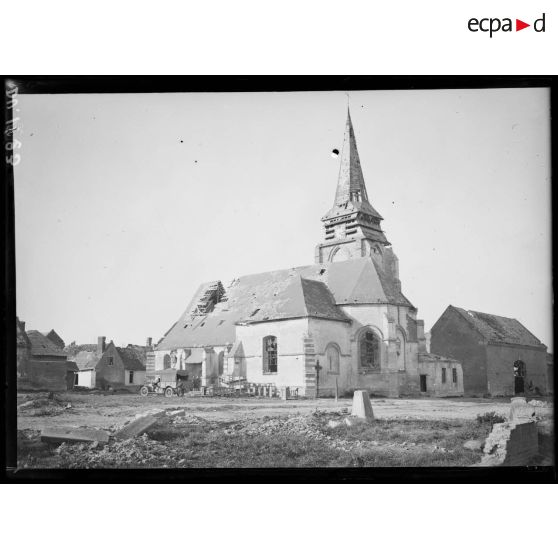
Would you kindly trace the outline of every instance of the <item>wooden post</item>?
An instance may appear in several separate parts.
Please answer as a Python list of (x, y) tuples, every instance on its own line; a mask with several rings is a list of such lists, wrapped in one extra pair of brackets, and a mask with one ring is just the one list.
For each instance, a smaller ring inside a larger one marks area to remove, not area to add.
[(338, 400), (338, 380), (336, 376), (335, 381), (335, 401), (337, 404)]
[(316, 400), (319, 396), (319, 373), (322, 368), (322, 367), (319, 362), (319, 359), (317, 359), (315, 367), (316, 373)]

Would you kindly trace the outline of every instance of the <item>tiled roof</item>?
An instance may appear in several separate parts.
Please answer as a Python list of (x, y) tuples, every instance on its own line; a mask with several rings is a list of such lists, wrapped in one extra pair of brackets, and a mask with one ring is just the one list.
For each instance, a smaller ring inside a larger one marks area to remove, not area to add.
[(123, 362), (125, 369), (130, 370), (145, 370), (145, 365), (138, 356), (135, 350), (131, 348), (122, 348), (116, 347), (116, 349)]
[(31, 344), (31, 354), (34, 356), (47, 356), (66, 357), (66, 354), (47, 338), (37, 330), (30, 330), (26, 332)]
[(192, 347), (234, 344), (237, 322), (248, 323), (305, 317), (350, 321), (339, 306), (345, 304), (362, 304), (389, 303), (413, 306), (399, 291), (396, 283), (369, 258), (358, 259), (286, 269), (245, 276), (235, 280), (226, 290), (226, 300), (217, 304), (211, 313), (193, 317), (191, 313), (196, 301), (210, 283), (200, 286), (186, 310), (157, 346), (156, 350), (167, 350), (182, 347)]
[(516, 319), (503, 317), (491, 314), (483, 313), (475, 311), (468, 311), (457, 307), (453, 307), (461, 316), (465, 318), (482, 337), (488, 341), (513, 344), (518, 344), (530, 346), (544, 347), (544, 345)]
[(84, 350), (79, 352), (74, 358), (77, 365), (80, 370), (94, 369), (97, 364), (99, 360), (101, 355), (95, 351), (88, 351)]

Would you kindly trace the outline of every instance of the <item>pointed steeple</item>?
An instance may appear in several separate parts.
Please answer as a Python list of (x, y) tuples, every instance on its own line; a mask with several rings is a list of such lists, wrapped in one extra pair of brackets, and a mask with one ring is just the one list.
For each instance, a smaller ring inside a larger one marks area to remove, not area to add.
[(359, 157), (355, 135), (349, 109), (348, 108), (338, 179), (335, 200), (332, 208), (324, 218), (356, 211), (363, 213), (380, 220), (382, 219), (381, 215), (373, 208), (369, 201)]
[(368, 198), (358, 152), (355, 136), (350, 114), (350, 110), (348, 109), (339, 173), (335, 201), (335, 205), (341, 205), (348, 201), (368, 201)]
[(383, 248), (390, 245), (381, 228), (382, 217), (372, 206), (369, 201), (359, 157), (355, 135), (349, 109), (348, 110), (336, 192), (333, 206), (322, 219), (325, 229), (325, 242), (317, 246), (316, 261), (320, 262), (359, 257), (368, 257), (373, 254), (380, 258)]

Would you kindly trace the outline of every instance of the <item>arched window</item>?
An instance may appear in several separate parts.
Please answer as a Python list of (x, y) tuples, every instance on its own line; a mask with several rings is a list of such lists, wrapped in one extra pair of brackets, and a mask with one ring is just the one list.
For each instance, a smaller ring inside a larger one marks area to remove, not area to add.
[(360, 335), (359, 350), (359, 359), (361, 368), (378, 368), (380, 364), (380, 345), (378, 337), (370, 330), (366, 330)]
[(170, 355), (166, 354), (165, 354), (163, 360), (163, 368), (166, 369), (171, 367), (171, 360)]
[(326, 350), (325, 356), (326, 366), (326, 372), (329, 374), (339, 374), (340, 366), (340, 354), (338, 348), (334, 345), (329, 344)]
[(277, 351), (277, 338), (274, 336), (268, 336), (263, 338), (263, 349), (262, 353), (263, 359), (263, 373), (266, 374), (277, 373), (278, 368)]

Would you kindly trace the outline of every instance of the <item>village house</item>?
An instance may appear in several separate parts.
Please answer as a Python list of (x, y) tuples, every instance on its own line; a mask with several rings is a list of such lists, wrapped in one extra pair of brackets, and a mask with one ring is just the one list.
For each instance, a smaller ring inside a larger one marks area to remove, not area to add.
[[(148, 356), (153, 347), (151, 338), (147, 338), (146, 345), (138, 345), (130, 344), (125, 348), (116, 347), (112, 341), (107, 345), (105, 336), (99, 336), (96, 345), (75, 345), (76, 352), (70, 358), (74, 360), (78, 369), (76, 376), (75, 385), (80, 387), (105, 389), (109, 387), (130, 389), (134, 390), (143, 384), (145, 379), (145, 366)], [(106, 359), (102, 357), (108, 352)]]
[(417, 308), (402, 294), (397, 258), (381, 227), (382, 218), (369, 201), (361, 167), (351, 117), (348, 113), (334, 205), (323, 218), (326, 238), (316, 247), (314, 265), (243, 276), (233, 281), (226, 289), (219, 280), (202, 284), (181, 316), (155, 347), (147, 370), (175, 369), (185, 371), (191, 381), (198, 380), (202, 386), (229, 385), (239, 378), (257, 385), (296, 389), (300, 395), (312, 397), (365, 389), (375, 394), (395, 397), (406, 394), (458, 395), (463, 393), (462, 369), (458, 360), (429, 354), (426, 348), (424, 321), (417, 318)]
[(71, 357), (75, 362), (78, 368), (75, 384), (76, 387), (90, 388), (90, 389), (95, 387), (96, 379), (96, 373), (95, 368), (105, 350), (106, 337), (99, 337), (97, 345), (82, 345), (77, 353)]
[(118, 347), (111, 341), (103, 352), (95, 367), (95, 387), (103, 389), (128, 389), (132, 391), (138, 390), (143, 384), (145, 380), (146, 369), (145, 362), (145, 354), (140, 351), (136, 351), (132, 346), (124, 348)]
[(435, 352), (441, 352), (459, 360), (462, 364), (464, 389), (467, 394), (485, 394), (506, 396), (526, 393), (535, 394), (543, 394), (548, 392), (547, 377), (548, 368), (547, 357), (547, 347), (521, 324), (518, 320), (475, 311), (469, 311), (450, 305), (433, 326), (431, 332), (431, 349)]
[(25, 323), (16, 318), (17, 342), (17, 383), (18, 389), (30, 389), (54, 391), (65, 391), (73, 388), (75, 366), (67, 361), (67, 356), (63, 351), (64, 343), (57, 333), (53, 330), (45, 334), (35, 330), (25, 331)]

